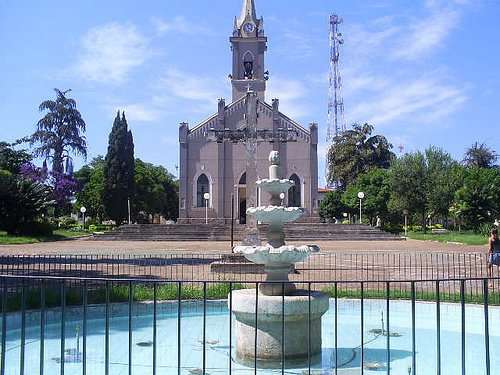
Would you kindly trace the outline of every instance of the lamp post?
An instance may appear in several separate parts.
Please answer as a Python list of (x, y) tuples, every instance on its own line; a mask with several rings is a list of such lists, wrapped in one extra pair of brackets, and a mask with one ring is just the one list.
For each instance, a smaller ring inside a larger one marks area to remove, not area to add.
[(210, 194), (205, 192), (203, 196), (205, 200), (205, 206), (206, 210), (205, 215), (205, 224), (208, 224), (208, 205), (210, 197)]
[(281, 192), (283, 193), (280, 193), (280, 197), (279, 195), (281, 202), (281, 206), (285, 205), (284, 204), (285, 193)]
[(85, 219), (86, 207), (82, 206), (80, 209), (81, 214), (82, 212), (83, 220), (83, 228), (85, 231)]
[(234, 197), (234, 193), (232, 193), (231, 196), (231, 230), (230, 234), (231, 248), (231, 252), (233, 252), (234, 238), (234, 205), (235, 201)]
[(127, 201), (128, 217), (128, 223), (130, 226), (131, 222), (131, 215), (130, 202), (130, 198), (128, 198)]
[(362, 200), (364, 199), (365, 195), (365, 193), (363, 192), (358, 192), (357, 197), (358, 195), (359, 201), (359, 221), (361, 225), (362, 223)]
[(407, 237), (407, 220), (409, 212), (407, 209), (405, 209), (403, 210), (404, 218), (404, 225), (405, 237)]

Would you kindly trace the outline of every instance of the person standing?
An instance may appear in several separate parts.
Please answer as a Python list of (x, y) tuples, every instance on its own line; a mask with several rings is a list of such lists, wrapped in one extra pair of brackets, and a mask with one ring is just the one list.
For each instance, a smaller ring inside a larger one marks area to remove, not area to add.
[[(492, 269), (493, 265), (500, 266), (500, 240), (498, 236), (498, 229), (493, 227), (489, 240), (489, 249), (488, 256), (489, 254), (488, 260), (489, 258), (488, 267), (488, 274), (491, 279), (492, 276)], [(491, 286), (491, 280), (490, 283)]]

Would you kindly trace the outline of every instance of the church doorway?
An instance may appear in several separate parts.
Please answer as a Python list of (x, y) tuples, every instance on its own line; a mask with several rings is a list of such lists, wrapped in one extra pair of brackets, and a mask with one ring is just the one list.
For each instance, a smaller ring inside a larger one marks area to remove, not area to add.
[(238, 215), (239, 223), (244, 225), (245, 223), (246, 225), (246, 211), (247, 207), (246, 190), (246, 173), (243, 173), (238, 183)]
[(245, 199), (241, 201), (240, 200), (239, 213), (239, 223), (242, 224), (246, 224), (246, 199)]
[(291, 187), (288, 192), (288, 207), (302, 207), (301, 196), (301, 184), (300, 179), (294, 172), (290, 178), (290, 180), (294, 182), (294, 186)]

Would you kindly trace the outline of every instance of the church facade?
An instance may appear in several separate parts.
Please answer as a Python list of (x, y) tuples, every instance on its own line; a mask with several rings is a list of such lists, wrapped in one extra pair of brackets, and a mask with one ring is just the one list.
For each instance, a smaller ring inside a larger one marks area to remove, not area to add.
[[(246, 223), (246, 207), (256, 205), (265, 205), (269, 203), (267, 193), (261, 193), (255, 184), (256, 179), (268, 177), (268, 156), (271, 150), (280, 151), (281, 167), (281, 178), (291, 179), (296, 183), (283, 198), (285, 205), (304, 207), (305, 219), (318, 216), (318, 166), (317, 155), (318, 133), (317, 124), (312, 123), (305, 127), (279, 111), (279, 99), (272, 99), (270, 103), (266, 102), (266, 84), (269, 77), (265, 67), (265, 55), (267, 48), (263, 19), (256, 16), (254, 0), (244, 0), (241, 16), (235, 18), (233, 34), (230, 38), (232, 54), (232, 73), (229, 77), (232, 84), (232, 99), (229, 104), (223, 99), (219, 99), (216, 113), (192, 128), (186, 123), (181, 123), (179, 129), (180, 156), (179, 165), (179, 223), (205, 223), (207, 213), (210, 223), (220, 223), (229, 222), (232, 212), (240, 224)], [(237, 138), (238, 134), (243, 134), (249, 120), (254, 117), (258, 134), (266, 134), (265, 138), (257, 140), (251, 154), (244, 139)], [(215, 134), (237, 134), (233, 138), (218, 138)], [(249, 158), (253, 159), (254, 168), (249, 171)]]

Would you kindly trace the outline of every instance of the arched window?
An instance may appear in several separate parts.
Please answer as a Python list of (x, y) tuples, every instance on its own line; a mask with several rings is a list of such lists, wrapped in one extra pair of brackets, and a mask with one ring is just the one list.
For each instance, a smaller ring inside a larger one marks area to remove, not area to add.
[(244, 76), (244, 78), (248, 79), (252, 79), (253, 77), (254, 63), (254, 59), (253, 54), (249, 51), (248, 51), (244, 54), (243, 58)]
[(246, 185), (246, 171), (241, 177), (239, 181), (239, 185)]
[(204, 174), (202, 174), (198, 177), (197, 182), (197, 192), (196, 196), (197, 200), (197, 207), (205, 207), (206, 202), (205, 204), (204, 194), (210, 192), (209, 180), (207, 176)]
[(288, 206), (291, 207), (301, 207), (301, 185), (299, 177), (295, 174), (294, 174), (289, 178), (296, 184), (290, 188), (288, 192)]

